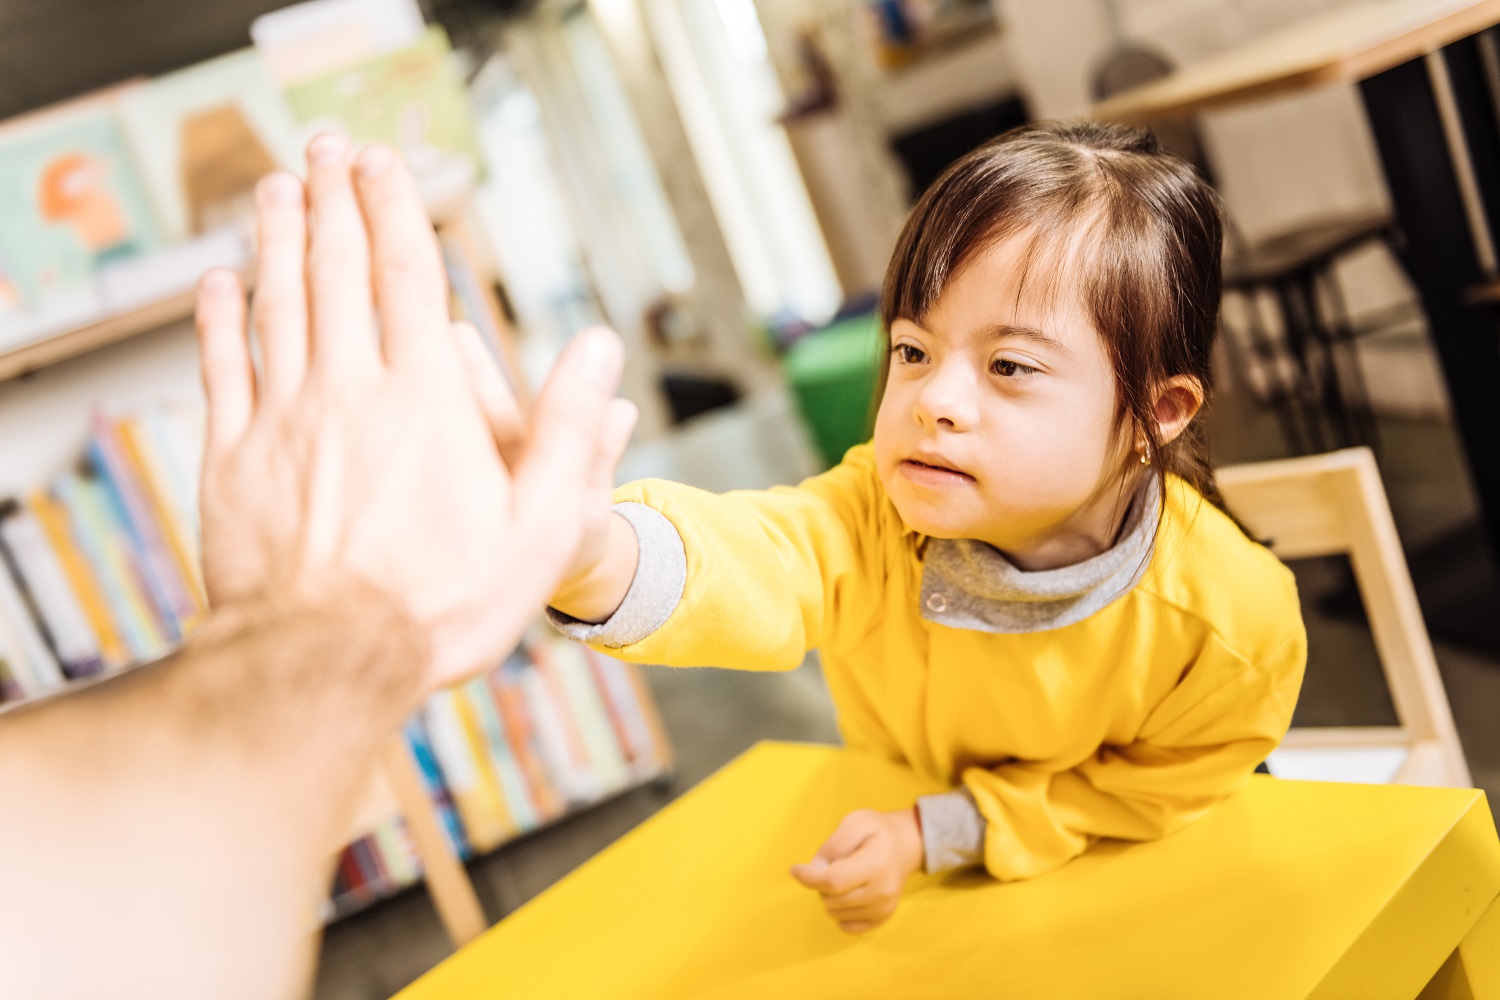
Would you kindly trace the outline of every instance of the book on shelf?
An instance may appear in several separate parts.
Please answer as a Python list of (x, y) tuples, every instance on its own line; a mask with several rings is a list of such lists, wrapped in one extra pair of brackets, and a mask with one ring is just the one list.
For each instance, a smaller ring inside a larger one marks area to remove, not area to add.
[[(668, 757), (651, 729), (644, 691), (632, 665), (609, 660), (569, 640), (537, 631), (507, 661), (483, 676), (433, 694), (421, 712), (408, 721), (404, 734), (439, 820), (456, 855), (466, 859), (482, 855), (579, 809), (663, 774)], [(346, 912), (409, 885), (420, 875), (420, 864), (398, 819), (351, 844), (340, 860), (333, 888), (335, 913)], [(612, 711), (637, 722), (614, 724), (608, 715)], [(613, 692), (606, 689), (605, 676), (616, 678)]]
[(66, 682), (164, 655), (192, 629), (207, 609), (198, 567), (196, 488), (185, 488), (181, 480), (196, 473), (201, 445), (201, 414), (191, 406), (159, 406), (123, 420), (94, 415), (83, 458), (75, 466), (25, 497), (0, 498), (0, 627), (8, 638), (7, 673), (13, 682), (2, 689), (8, 699), (44, 694)]

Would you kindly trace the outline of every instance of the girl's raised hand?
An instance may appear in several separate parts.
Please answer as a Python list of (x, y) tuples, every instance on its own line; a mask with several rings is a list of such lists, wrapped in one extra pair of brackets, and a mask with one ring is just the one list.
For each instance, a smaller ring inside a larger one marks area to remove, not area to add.
[(864, 933), (882, 924), (895, 913), (906, 878), (921, 868), (923, 853), (921, 834), (914, 808), (889, 813), (865, 809), (848, 814), (809, 863), (792, 866), (791, 874), (799, 883), (819, 893), (827, 913), (848, 933)]

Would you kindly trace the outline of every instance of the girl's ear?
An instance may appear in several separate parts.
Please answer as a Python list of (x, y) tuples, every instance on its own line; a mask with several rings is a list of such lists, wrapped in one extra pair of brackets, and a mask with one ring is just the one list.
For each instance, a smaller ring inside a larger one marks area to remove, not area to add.
[(1164, 444), (1172, 442), (1185, 430), (1202, 407), (1204, 400), (1204, 390), (1198, 379), (1189, 375), (1178, 375), (1167, 380), (1158, 387), (1153, 407), (1157, 428), (1158, 439)]

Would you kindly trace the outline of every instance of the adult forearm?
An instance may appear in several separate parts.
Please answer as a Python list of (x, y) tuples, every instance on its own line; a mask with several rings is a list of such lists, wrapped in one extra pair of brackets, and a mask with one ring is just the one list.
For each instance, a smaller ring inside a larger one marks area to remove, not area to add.
[[(175, 658), (83, 692), (0, 718), (0, 883), (6, 886), (0, 933), (7, 959), (0, 966), (0, 995), (33, 997), (110, 996), (280, 998), (303, 993), (311, 966), (315, 906), (375, 750), (414, 705), (426, 656), (425, 639), (386, 598), (369, 588), (345, 584), (306, 604), (245, 603), (217, 614)], [(148, 966), (138, 958), (149, 953), (165, 956)]]

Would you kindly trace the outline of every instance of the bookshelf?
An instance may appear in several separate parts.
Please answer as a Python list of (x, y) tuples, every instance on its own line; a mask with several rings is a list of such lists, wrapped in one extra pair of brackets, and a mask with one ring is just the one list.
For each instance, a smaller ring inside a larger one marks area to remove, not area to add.
[(51, 333), (42, 338), (12, 347), (0, 349), (0, 381), (10, 380), (132, 337), (189, 319), (193, 315), (194, 291), (187, 290), (118, 314), (101, 317), (74, 328)]

